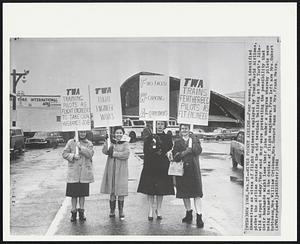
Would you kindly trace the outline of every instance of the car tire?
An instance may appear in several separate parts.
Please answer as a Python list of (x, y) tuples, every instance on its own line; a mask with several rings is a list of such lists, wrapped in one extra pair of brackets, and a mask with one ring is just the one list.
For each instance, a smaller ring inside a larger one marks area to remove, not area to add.
[(244, 166), (244, 156), (242, 154), (240, 164), (243, 168)]
[(216, 140), (219, 141), (220, 139), (219, 135), (218, 137), (217, 135)]
[(136, 141), (136, 136), (135, 131), (134, 133), (133, 131), (129, 133), (130, 141), (130, 143), (132, 143)]
[(234, 159), (232, 156), (232, 166), (233, 168), (237, 168), (238, 164)]

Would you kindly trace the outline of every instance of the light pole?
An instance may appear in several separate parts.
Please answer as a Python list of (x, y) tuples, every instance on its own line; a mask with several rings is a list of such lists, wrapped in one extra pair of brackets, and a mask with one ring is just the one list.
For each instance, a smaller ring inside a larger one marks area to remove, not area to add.
[[(24, 72), (22, 73), (18, 73), (17, 74), (16, 69), (13, 69), (12, 73), (11, 73), (13, 81), (13, 106), (12, 110), (15, 111), (16, 111), (16, 88), (18, 83), (22, 77), (23, 77), (23, 78), (22, 82), (24, 83), (26, 82), (25, 77), (29, 74), (29, 70), (24, 70)], [(16, 120), (12, 121), (12, 126), (16, 126), (16, 121), (14, 121)]]

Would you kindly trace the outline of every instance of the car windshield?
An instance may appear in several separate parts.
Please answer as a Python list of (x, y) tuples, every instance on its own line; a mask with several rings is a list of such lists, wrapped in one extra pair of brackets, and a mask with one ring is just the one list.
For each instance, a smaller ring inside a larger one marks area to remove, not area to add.
[(144, 121), (140, 121), (136, 120), (138, 121), (133, 121), (133, 124), (136, 125), (140, 125), (144, 126), (145, 124), (145, 122)]
[(36, 132), (34, 135), (34, 137), (44, 137), (48, 136), (48, 133), (46, 132)]

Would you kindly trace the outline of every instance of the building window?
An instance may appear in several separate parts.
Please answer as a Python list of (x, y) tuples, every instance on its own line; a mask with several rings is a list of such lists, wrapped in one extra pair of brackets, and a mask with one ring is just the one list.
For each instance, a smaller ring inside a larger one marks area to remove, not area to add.
[(57, 122), (61, 122), (61, 116), (56, 116)]

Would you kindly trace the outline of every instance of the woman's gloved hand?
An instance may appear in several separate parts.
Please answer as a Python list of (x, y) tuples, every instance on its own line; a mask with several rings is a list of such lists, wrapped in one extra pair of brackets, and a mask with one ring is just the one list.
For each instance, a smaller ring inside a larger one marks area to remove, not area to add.
[(174, 161), (176, 162), (180, 162), (182, 158), (181, 155), (180, 151), (179, 153), (178, 151), (174, 156)]
[(160, 149), (158, 149), (154, 152), (158, 155), (161, 155), (162, 154), (162, 150)]
[(113, 145), (111, 145), (108, 150), (108, 155), (109, 157), (113, 157)]

